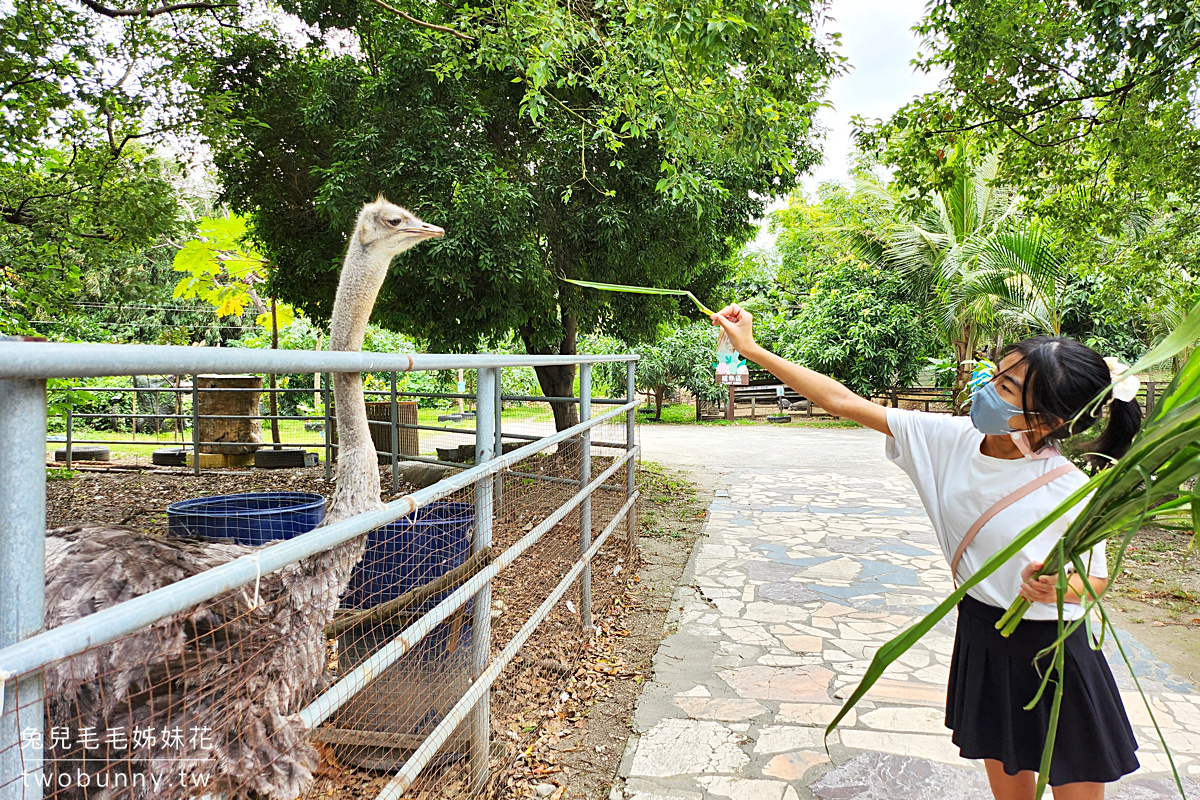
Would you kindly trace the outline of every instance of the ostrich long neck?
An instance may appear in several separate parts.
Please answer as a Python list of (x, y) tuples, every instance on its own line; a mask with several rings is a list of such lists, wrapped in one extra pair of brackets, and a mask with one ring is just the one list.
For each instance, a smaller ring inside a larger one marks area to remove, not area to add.
[[(379, 477), (375, 449), (370, 436), (360, 373), (333, 373), (333, 386), (339, 441), (337, 487), (326, 519), (329, 523), (381, 506)], [(369, 318), (385, 273), (386, 264), (377, 264), (370, 246), (361, 244), (356, 233), (349, 246), (337, 292), (331, 322), (331, 350), (360, 351)]]

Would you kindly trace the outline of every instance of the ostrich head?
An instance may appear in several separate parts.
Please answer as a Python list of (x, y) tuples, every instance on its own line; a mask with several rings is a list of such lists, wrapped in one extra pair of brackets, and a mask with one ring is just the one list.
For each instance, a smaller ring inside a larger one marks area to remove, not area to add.
[(359, 247), (365, 250), (378, 248), (377, 260), (382, 260), (385, 255), (389, 258), (412, 247), (425, 239), (442, 237), (444, 233), (442, 228), (425, 223), (405, 208), (392, 204), (381, 195), (372, 203), (366, 204), (362, 209), (357, 220), (354, 236)]
[(424, 222), (406, 209), (396, 205), (379, 196), (374, 202), (366, 204), (360, 211), (346, 255), (336, 295), (331, 326), (331, 347), (337, 350), (360, 350), (370, 314), (392, 258), (422, 241), (443, 236), (444, 229)]

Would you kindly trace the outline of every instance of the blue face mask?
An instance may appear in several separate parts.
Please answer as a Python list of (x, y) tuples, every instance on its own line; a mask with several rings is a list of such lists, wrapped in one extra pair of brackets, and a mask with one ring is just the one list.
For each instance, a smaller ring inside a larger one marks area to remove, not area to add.
[(970, 413), (972, 423), (980, 432), (990, 435), (999, 435), (1020, 432), (1008, 423), (1012, 416), (1024, 416), (1024, 410), (1001, 398), (994, 382), (989, 382), (974, 393)]

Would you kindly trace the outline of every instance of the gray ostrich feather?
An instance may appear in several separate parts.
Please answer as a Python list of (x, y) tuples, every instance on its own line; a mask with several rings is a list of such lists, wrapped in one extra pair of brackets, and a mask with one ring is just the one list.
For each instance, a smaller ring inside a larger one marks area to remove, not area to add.
[[(324, 633), (365, 547), (365, 535), (265, 576), (254, 586), (228, 592), (108, 644), (46, 668), (46, 774), (71, 776), (55, 797), (106, 800), (218, 795), (294, 800), (310, 786), (319, 761), (296, 714), (326, 687), (327, 642)], [(83, 524), (47, 532), (45, 626), (51, 629), (257, 551), (256, 547), (178, 538), (162, 538), (115, 526)], [(331, 349), (360, 351), (371, 310), (393, 256), (443, 231), (380, 197), (362, 208), (345, 256), (331, 322)], [(340, 372), (333, 377), (340, 438), (337, 485), (323, 525), (382, 507), (376, 455), (369, 434), (360, 374)], [(69, 729), (71, 746), (49, 749), (56, 729)], [(78, 732), (90, 728), (100, 741), (85, 742)], [(120, 730), (127, 741), (107, 741), (107, 731)], [(130, 739), (136, 730), (154, 732), (137, 744)]]

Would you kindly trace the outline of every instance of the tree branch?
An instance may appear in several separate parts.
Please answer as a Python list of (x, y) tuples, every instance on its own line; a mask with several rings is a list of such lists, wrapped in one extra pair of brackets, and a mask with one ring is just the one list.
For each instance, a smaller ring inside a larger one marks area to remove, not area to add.
[[(1144, 82), (1160, 77), (1170, 71), (1186, 69), (1194, 65), (1196, 60), (1190, 55), (1200, 47), (1200, 37), (1181, 53), (1180, 62), (1164, 64), (1143, 75), (1134, 76), (1126, 82), (1107, 89), (1060, 97), (1035, 107), (1019, 111), (1001, 110), (983, 102), (977, 93), (964, 90), (966, 94), (985, 108), (994, 118), (967, 125), (941, 128), (930, 130), (935, 134), (959, 133), (1000, 124), (1015, 132), (1014, 123), (1069, 104), (1116, 97), (1123, 101), (1135, 89)], [(1090, 125), (1089, 130), (1099, 122), (1094, 118), (1088, 118)], [(1070, 141), (1081, 137), (1071, 137), (1063, 141)]]
[(382, 0), (371, 0), (377, 5), (400, 16), (411, 23), (433, 30), (450, 34), (463, 41), (474, 41), (473, 37), (448, 27), (422, 21), (412, 16), (401, 10), (390, 5)]
[(210, 2), (185, 2), (170, 4), (153, 8), (137, 8), (129, 9), (105, 7), (94, 0), (79, 0), (83, 5), (96, 13), (112, 18), (131, 17), (152, 17), (184, 10), (214, 10), (220, 8), (237, 8), (237, 2), (214, 3)]

